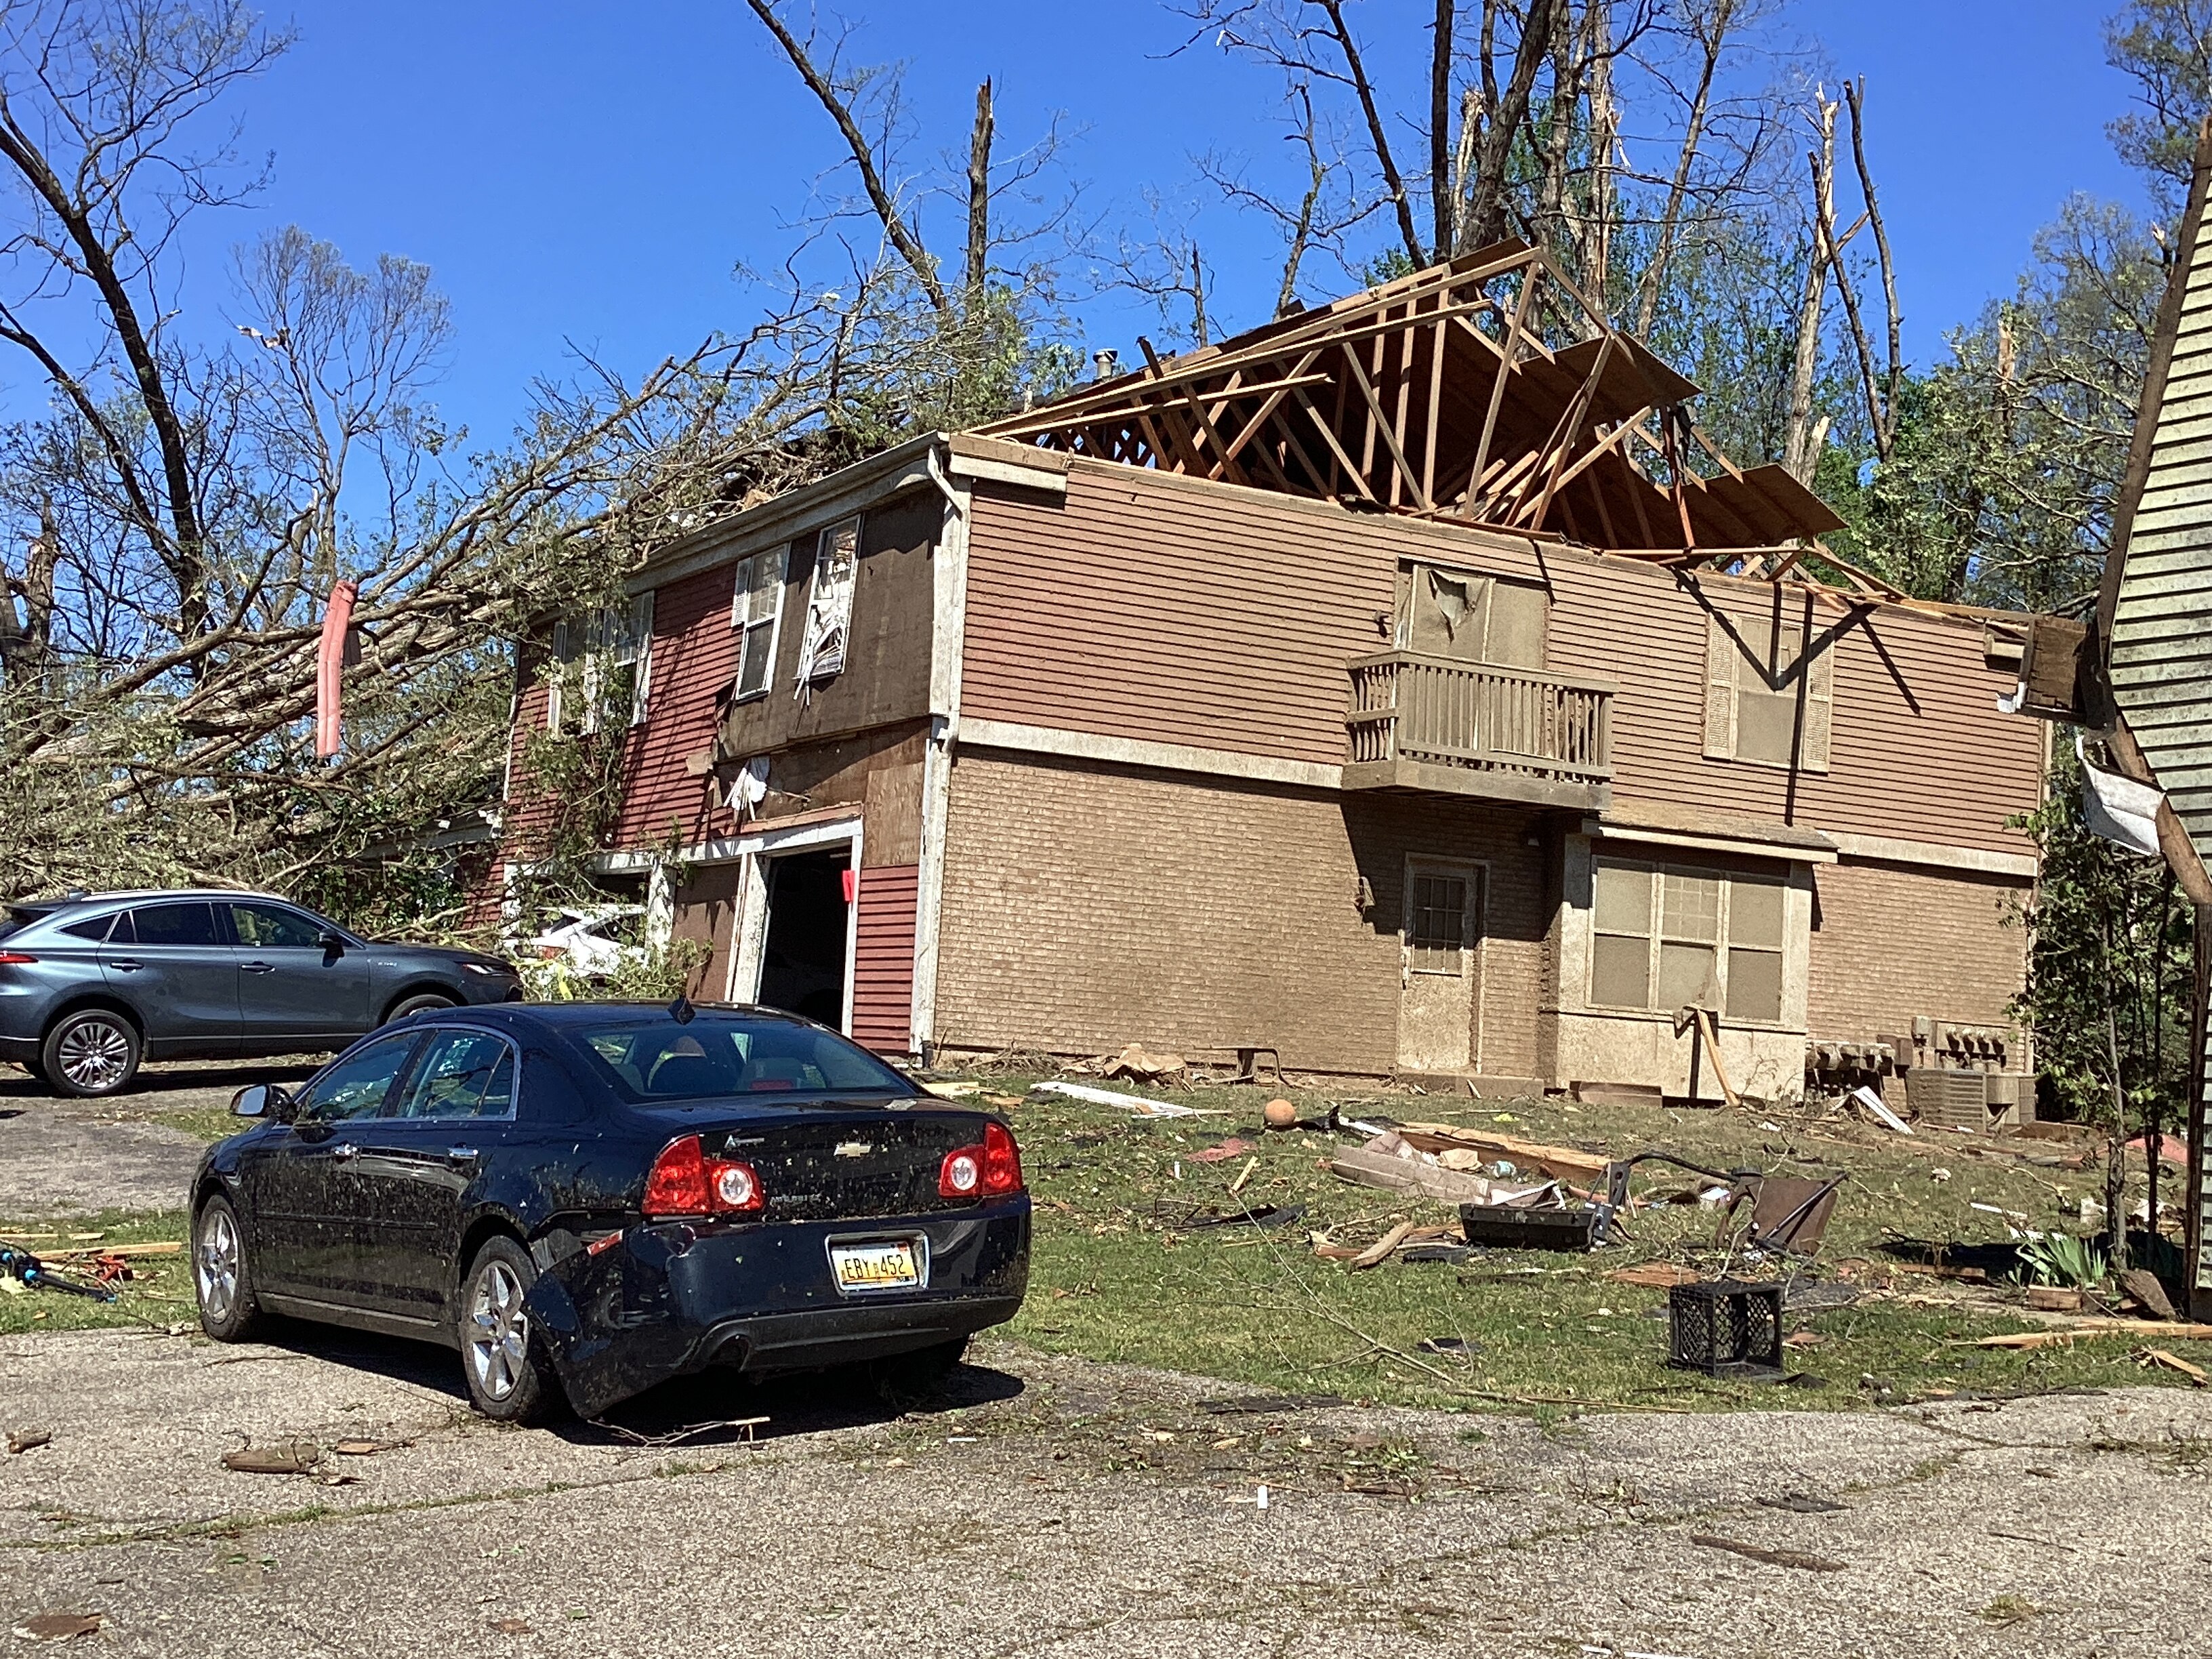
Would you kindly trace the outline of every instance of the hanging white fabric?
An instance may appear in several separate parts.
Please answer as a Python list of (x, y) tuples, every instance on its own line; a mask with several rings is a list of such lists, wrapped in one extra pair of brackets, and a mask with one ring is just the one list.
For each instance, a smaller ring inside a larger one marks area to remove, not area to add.
[(2081, 768), (2083, 785), (2082, 807), (2084, 824), (2091, 832), (2128, 850), (2152, 858), (2162, 855), (2156, 829), (2156, 814), (2164, 797), (2158, 788), (2095, 767), (2087, 760), (2082, 738), (2077, 731), (2075, 744)]
[(836, 675), (843, 668), (852, 609), (860, 520), (856, 517), (824, 529), (818, 538), (806, 619), (801, 641), (795, 696), (805, 701), (813, 683)]
[(768, 757), (761, 756), (748, 760), (732, 783), (728, 793), (727, 804), (742, 822), (752, 817), (765, 796), (770, 762)]

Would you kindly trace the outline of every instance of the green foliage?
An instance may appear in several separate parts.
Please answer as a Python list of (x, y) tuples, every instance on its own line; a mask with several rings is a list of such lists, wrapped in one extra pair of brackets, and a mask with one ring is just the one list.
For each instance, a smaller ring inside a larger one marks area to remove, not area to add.
[[(2013, 1006), (2014, 1017), (2033, 1024), (2044, 1085), (2064, 1115), (2126, 1131), (2154, 1109), (2166, 1123), (2180, 1121), (2190, 1027), (2188, 969), (2192, 941), (2188, 907), (2177, 902), (2160, 862), (2129, 854), (2089, 832), (2081, 821), (2079, 768), (2070, 753), (2063, 753), (2052, 773), (2051, 793), (2039, 811), (2014, 822), (2034, 839), (2043, 860), (2033, 900), (2021, 915), (2031, 938), (2027, 986)], [(2116, 1059), (2118, 1086), (2127, 1103), (2126, 1121), (2113, 1121)]]
[(2040, 1285), (2058, 1285), (2090, 1289), (2103, 1282), (2107, 1266), (2104, 1253), (2090, 1241), (2069, 1233), (2054, 1231), (2028, 1234), (2015, 1246), (2018, 1262), (2014, 1275), (2018, 1282)]
[(674, 938), (658, 946), (619, 954), (613, 969), (605, 975), (587, 975), (576, 972), (567, 959), (525, 959), (519, 963), (530, 997), (536, 1000), (672, 1000), (687, 991), (694, 976), (711, 956), (711, 949), (703, 940)]
[(2106, 23), (2106, 62), (2136, 81), (2141, 107), (2113, 120), (2106, 130), (2124, 161), (2148, 173), (2161, 209), (2170, 217), (2178, 216), (2188, 188), (2197, 127), (2212, 93), (2212, 4), (2206, 0), (2129, 0)]

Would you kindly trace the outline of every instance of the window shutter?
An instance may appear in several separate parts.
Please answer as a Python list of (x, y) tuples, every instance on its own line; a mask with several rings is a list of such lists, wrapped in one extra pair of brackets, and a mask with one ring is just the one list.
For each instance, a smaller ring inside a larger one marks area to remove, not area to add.
[(1735, 672), (1739, 653), (1717, 612), (1707, 611), (1704, 755), (1709, 758), (1731, 759), (1735, 752)]
[(1832, 638), (1823, 640), (1816, 635), (1813, 640), (1813, 649), (1806, 665), (1807, 682), (1804, 723), (1800, 751), (1800, 769), (1825, 774), (1829, 770), (1835, 643)]
[(651, 590), (635, 599), (631, 623), (634, 643), (634, 665), (632, 707), (629, 723), (634, 726), (643, 723), (647, 717), (650, 688), (651, 651), (655, 596)]

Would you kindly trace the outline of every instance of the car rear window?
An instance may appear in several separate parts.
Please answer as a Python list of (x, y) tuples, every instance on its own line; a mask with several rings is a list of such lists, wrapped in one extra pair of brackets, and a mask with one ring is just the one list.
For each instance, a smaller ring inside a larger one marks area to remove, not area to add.
[(0, 939), (4, 939), (53, 913), (55, 906), (11, 905), (0, 913)]
[(116, 913), (109, 913), (67, 925), (61, 931), (74, 937), (94, 942), (103, 942), (106, 939), (116, 919)]
[(632, 1100), (656, 1102), (791, 1092), (857, 1091), (908, 1094), (912, 1089), (905, 1079), (849, 1042), (827, 1032), (787, 1023), (700, 1016), (684, 1024), (667, 1016), (587, 1028), (580, 1033), (586, 1050), (620, 1092)]

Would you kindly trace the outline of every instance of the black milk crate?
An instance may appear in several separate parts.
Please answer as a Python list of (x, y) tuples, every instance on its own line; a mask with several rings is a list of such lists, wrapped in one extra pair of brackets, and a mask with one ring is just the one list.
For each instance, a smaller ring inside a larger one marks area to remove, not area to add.
[(1760, 1377), (1778, 1375), (1782, 1371), (1783, 1285), (1779, 1281), (1750, 1282), (1723, 1279), (1676, 1285), (1670, 1293), (1670, 1365), (1721, 1377)]
[(1463, 1204), (1459, 1208), (1464, 1235), (1469, 1244), (1500, 1248), (1589, 1252), (1603, 1235), (1602, 1212), (1596, 1208), (1526, 1208), (1504, 1206)]

